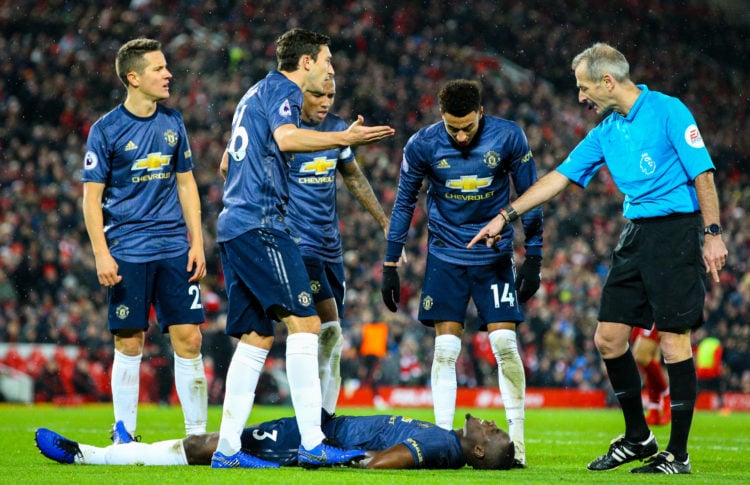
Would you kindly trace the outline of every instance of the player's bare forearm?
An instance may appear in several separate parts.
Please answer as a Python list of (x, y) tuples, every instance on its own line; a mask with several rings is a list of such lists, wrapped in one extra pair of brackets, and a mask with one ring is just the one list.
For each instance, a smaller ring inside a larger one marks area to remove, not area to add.
[(198, 281), (204, 277), (206, 273), (206, 264), (203, 243), (203, 238), (201, 220), (201, 211), (200, 200), (195, 180), (192, 172), (177, 173), (178, 195), (190, 237), (190, 250), (188, 256), (188, 264), (187, 271), (192, 273), (189, 281), (193, 282)]
[(697, 196), (705, 226), (712, 224), (720, 224), (720, 215), (718, 197), (715, 186), (713, 171), (708, 170), (702, 173), (696, 177), (694, 182)]
[[(696, 177), (694, 183), (705, 227), (712, 224), (720, 224), (720, 212), (718, 198), (714, 181), (713, 171), (705, 171)], [(720, 281), (719, 272), (725, 265), (728, 255), (728, 251), (724, 242), (721, 234), (715, 235), (706, 234), (704, 237), (703, 256), (704, 263), (706, 267), (706, 272), (710, 274), (713, 281), (717, 283)]]
[(281, 151), (286, 152), (311, 152), (343, 147), (361, 145), (376, 142), (394, 135), (396, 130), (388, 126), (363, 126), (363, 120), (361, 116), (347, 130), (335, 132), (325, 132), (300, 128), (292, 124), (281, 125), (274, 131), (273, 136)]
[[(568, 186), (570, 180), (555, 169), (541, 178), (522, 194), (519, 198), (512, 202), (512, 206), (518, 216), (523, 214), (549, 200), (557, 195)], [(501, 213), (496, 216), (476, 234), (467, 246), (469, 249), (482, 240), (486, 242), (487, 247), (490, 247), (500, 240), (500, 234), (504, 226), (510, 221), (506, 220), (507, 215)]]
[(228, 163), (229, 165), (228, 155), (227, 151), (224, 151), (221, 161), (220, 160), (219, 172), (225, 181), (226, 181), (228, 170)]
[(410, 469), (415, 467), (414, 459), (408, 448), (402, 444), (398, 444), (380, 452), (367, 452), (375, 454), (365, 467), (371, 469)]
[(101, 201), (105, 185), (100, 183), (86, 182), (83, 189), (83, 212), (85, 225), (88, 233), (94, 255), (98, 280), (101, 285), (109, 287), (113, 286), (122, 280), (122, 276), (118, 274), (118, 264), (111, 255), (104, 232), (104, 220)]
[(343, 179), (349, 191), (359, 202), (364, 209), (373, 216), (385, 233), (387, 233), (388, 223), (388, 219), (369, 182), (360, 169), (356, 161), (344, 165), (342, 170)]

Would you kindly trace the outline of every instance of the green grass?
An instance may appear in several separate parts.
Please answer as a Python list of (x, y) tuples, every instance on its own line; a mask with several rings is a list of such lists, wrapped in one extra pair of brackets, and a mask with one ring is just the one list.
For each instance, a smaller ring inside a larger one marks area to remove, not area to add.
[[(592, 458), (606, 451), (610, 439), (622, 431), (622, 419), (619, 410), (528, 410), (525, 424), (529, 469), (506, 471), (477, 471), (467, 467), (460, 470), (410, 470), (388, 471), (344, 469), (323, 469), (311, 471), (295, 468), (276, 470), (213, 470), (207, 467), (76, 466), (58, 464), (43, 457), (34, 446), (33, 435), (36, 427), (51, 428), (70, 438), (93, 445), (108, 446), (112, 414), (110, 405), (93, 405), (80, 407), (28, 406), (2, 404), (0, 408), (0, 474), (0, 482), (17, 484), (90, 483), (186, 484), (195, 483), (226, 484), (252, 480), (256, 483), (313, 484), (400, 484), (422, 483), (459, 485), (470, 480), (472, 484), (491, 483), (590, 483), (605, 484), (642, 483), (657, 484), (666, 483), (725, 484), (750, 483), (750, 413), (734, 413), (728, 416), (702, 411), (696, 412), (689, 447), (694, 474), (679, 477), (630, 475), (631, 464), (610, 472), (588, 472), (585, 467)], [(148, 442), (179, 437), (183, 431), (181, 411), (178, 407), (161, 407), (141, 405), (139, 416), (139, 434)], [(292, 414), (292, 408), (259, 406), (253, 410), (250, 421), (255, 422)], [(504, 411), (461, 409), (455, 415), (462, 420), (465, 411), (504, 423)], [(427, 420), (432, 420), (431, 409), (397, 409), (392, 412)], [(221, 413), (219, 406), (209, 409), (209, 429), (218, 430)], [(669, 438), (669, 427), (655, 427), (654, 431), (663, 450)], [(340, 414), (373, 414), (375, 409), (339, 409)]]

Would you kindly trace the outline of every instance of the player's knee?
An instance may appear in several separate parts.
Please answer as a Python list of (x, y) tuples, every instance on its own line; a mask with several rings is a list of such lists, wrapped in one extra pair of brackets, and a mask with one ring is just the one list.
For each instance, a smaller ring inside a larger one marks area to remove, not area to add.
[(202, 340), (202, 335), (197, 326), (194, 326), (195, 331), (186, 332), (184, 331), (174, 334), (170, 333), (171, 337), (172, 345), (177, 355), (183, 358), (195, 358), (199, 356), (201, 352)]
[(434, 350), (434, 360), (436, 364), (451, 366), (455, 366), (456, 361), (459, 355), (461, 347), (461, 339), (452, 335), (442, 335), (437, 337), (436, 336)]
[(340, 325), (338, 321), (331, 321), (325, 322), (321, 325), (321, 331), (319, 341), (320, 346), (327, 349), (332, 349), (339, 341), (343, 339)]
[(114, 338), (115, 348), (118, 352), (128, 356), (136, 356), (142, 354), (144, 345), (144, 332), (141, 330), (136, 331), (126, 330), (121, 330), (116, 333)]
[(628, 340), (622, 341), (615, 339), (608, 335), (598, 332), (594, 335), (594, 343), (601, 356), (604, 358), (613, 358), (624, 354), (628, 349)]

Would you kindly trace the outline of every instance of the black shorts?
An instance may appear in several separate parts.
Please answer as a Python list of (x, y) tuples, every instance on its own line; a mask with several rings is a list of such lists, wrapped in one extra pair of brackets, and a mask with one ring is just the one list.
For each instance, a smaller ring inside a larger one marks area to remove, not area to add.
[(611, 259), (611, 266), (604, 285), (598, 321), (623, 323), (649, 329), (654, 322), (659, 331), (682, 331), (700, 326), (703, 322), (703, 309), (706, 290), (706, 272), (702, 256), (703, 240), (703, 222), (700, 213), (693, 213), (627, 221)]

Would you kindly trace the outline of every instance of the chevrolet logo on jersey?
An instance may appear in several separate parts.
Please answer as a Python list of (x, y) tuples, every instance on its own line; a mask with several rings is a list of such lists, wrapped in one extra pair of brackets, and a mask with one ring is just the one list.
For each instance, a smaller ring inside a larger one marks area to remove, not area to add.
[(446, 187), (454, 189), (459, 189), (463, 192), (478, 192), (479, 189), (487, 187), (492, 183), (493, 177), (480, 178), (475, 175), (470, 175), (466, 176), (462, 176), (458, 179), (450, 179), (445, 182)]
[(145, 158), (139, 159), (135, 161), (131, 168), (131, 171), (141, 170), (145, 169), (151, 171), (159, 169), (170, 164), (171, 159), (171, 155), (162, 155), (160, 151), (155, 153), (151, 153)]
[(313, 173), (317, 175), (322, 175), (335, 168), (336, 164), (336, 160), (329, 160), (324, 157), (317, 157), (311, 161), (303, 164), (299, 170), (303, 173)]

